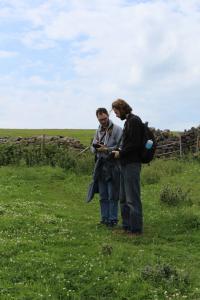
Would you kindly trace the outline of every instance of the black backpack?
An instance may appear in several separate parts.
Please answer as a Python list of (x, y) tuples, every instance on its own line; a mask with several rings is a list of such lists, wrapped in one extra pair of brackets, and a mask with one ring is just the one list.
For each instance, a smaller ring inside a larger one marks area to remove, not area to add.
[[(141, 151), (141, 162), (144, 163), (150, 163), (154, 157), (154, 156), (156, 149), (157, 144), (156, 141), (155, 137), (152, 131), (148, 126), (148, 122), (144, 123), (143, 124), (143, 135)], [(151, 140), (153, 143), (150, 149), (148, 149), (146, 148), (146, 144), (148, 140)]]

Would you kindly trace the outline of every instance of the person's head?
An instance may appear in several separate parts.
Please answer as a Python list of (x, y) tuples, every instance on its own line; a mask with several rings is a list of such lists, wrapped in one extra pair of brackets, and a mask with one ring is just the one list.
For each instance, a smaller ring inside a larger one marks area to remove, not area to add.
[(98, 108), (96, 111), (96, 115), (99, 122), (103, 128), (106, 128), (109, 124), (109, 115), (107, 110), (105, 109), (107, 108)]
[(126, 117), (126, 115), (132, 112), (132, 108), (131, 107), (126, 101), (121, 99), (118, 99), (112, 103), (112, 108), (116, 116), (122, 120), (124, 120)]

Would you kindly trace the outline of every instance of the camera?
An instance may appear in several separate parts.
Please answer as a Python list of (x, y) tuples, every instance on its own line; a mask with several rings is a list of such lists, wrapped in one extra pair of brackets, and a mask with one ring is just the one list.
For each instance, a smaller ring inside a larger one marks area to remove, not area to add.
[(95, 149), (99, 148), (103, 145), (105, 144), (102, 142), (99, 143), (93, 143), (92, 145)]

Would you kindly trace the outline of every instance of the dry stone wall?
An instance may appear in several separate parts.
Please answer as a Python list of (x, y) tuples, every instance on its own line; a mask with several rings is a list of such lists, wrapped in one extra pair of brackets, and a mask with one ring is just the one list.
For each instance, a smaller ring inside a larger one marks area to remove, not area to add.
[[(182, 156), (184, 154), (190, 152), (194, 153), (200, 151), (200, 126), (196, 128), (192, 127), (193, 128), (186, 130), (181, 134), (175, 135), (169, 130), (159, 130), (152, 129), (156, 138), (157, 144), (156, 157)], [(41, 136), (23, 137), (0, 137), (0, 144), (17, 144), (25, 146), (34, 145), (41, 145), (43, 146), (51, 144), (57, 145), (59, 147), (63, 147), (69, 149), (73, 149), (81, 151), (84, 147), (78, 139), (57, 135), (58, 136), (39, 135)]]
[(39, 135), (41, 136), (25, 137), (0, 137), (0, 144), (18, 144), (23, 146), (38, 145), (52, 145), (52, 144), (66, 148), (78, 150), (80, 150), (84, 149), (84, 147), (80, 142), (80, 141), (74, 138), (67, 137), (61, 136), (55, 136)]
[(157, 157), (178, 156), (176, 155), (181, 156), (189, 152), (194, 153), (199, 151), (200, 147), (200, 126), (196, 128), (192, 127), (190, 130), (186, 130), (181, 134), (179, 134), (175, 136), (173, 133), (168, 130), (163, 131), (159, 130), (154, 130), (154, 132), (157, 142), (157, 146), (156, 155)]

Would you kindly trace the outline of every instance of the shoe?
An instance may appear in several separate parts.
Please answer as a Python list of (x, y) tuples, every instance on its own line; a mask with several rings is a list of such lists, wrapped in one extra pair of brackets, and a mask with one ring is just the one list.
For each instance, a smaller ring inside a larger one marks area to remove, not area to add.
[(118, 222), (118, 220), (112, 220), (108, 222), (107, 225), (108, 227), (112, 228), (117, 226)]
[(123, 231), (125, 232), (129, 232), (130, 231), (130, 227), (128, 226), (122, 226)]
[(107, 226), (108, 225), (108, 221), (106, 220), (102, 220), (96, 225), (99, 226)]
[(131, 230), (130, 229), (128, 226), (120, 225), (116, 228), (120, 230), (119, 231), (123, 232), (127, 232)]
[(142, 235), (142, 232), (138, 232), (126, 231), (126, 235), (130, 237), (138, 237)]
[(127, 233), (128, 229), (129, 228), (123, 227), (125, 226), (119, 225), (117, 226), (116, 224), (113, 228), (112, 226), (113, 232), (115, 234), (123, 235)]

